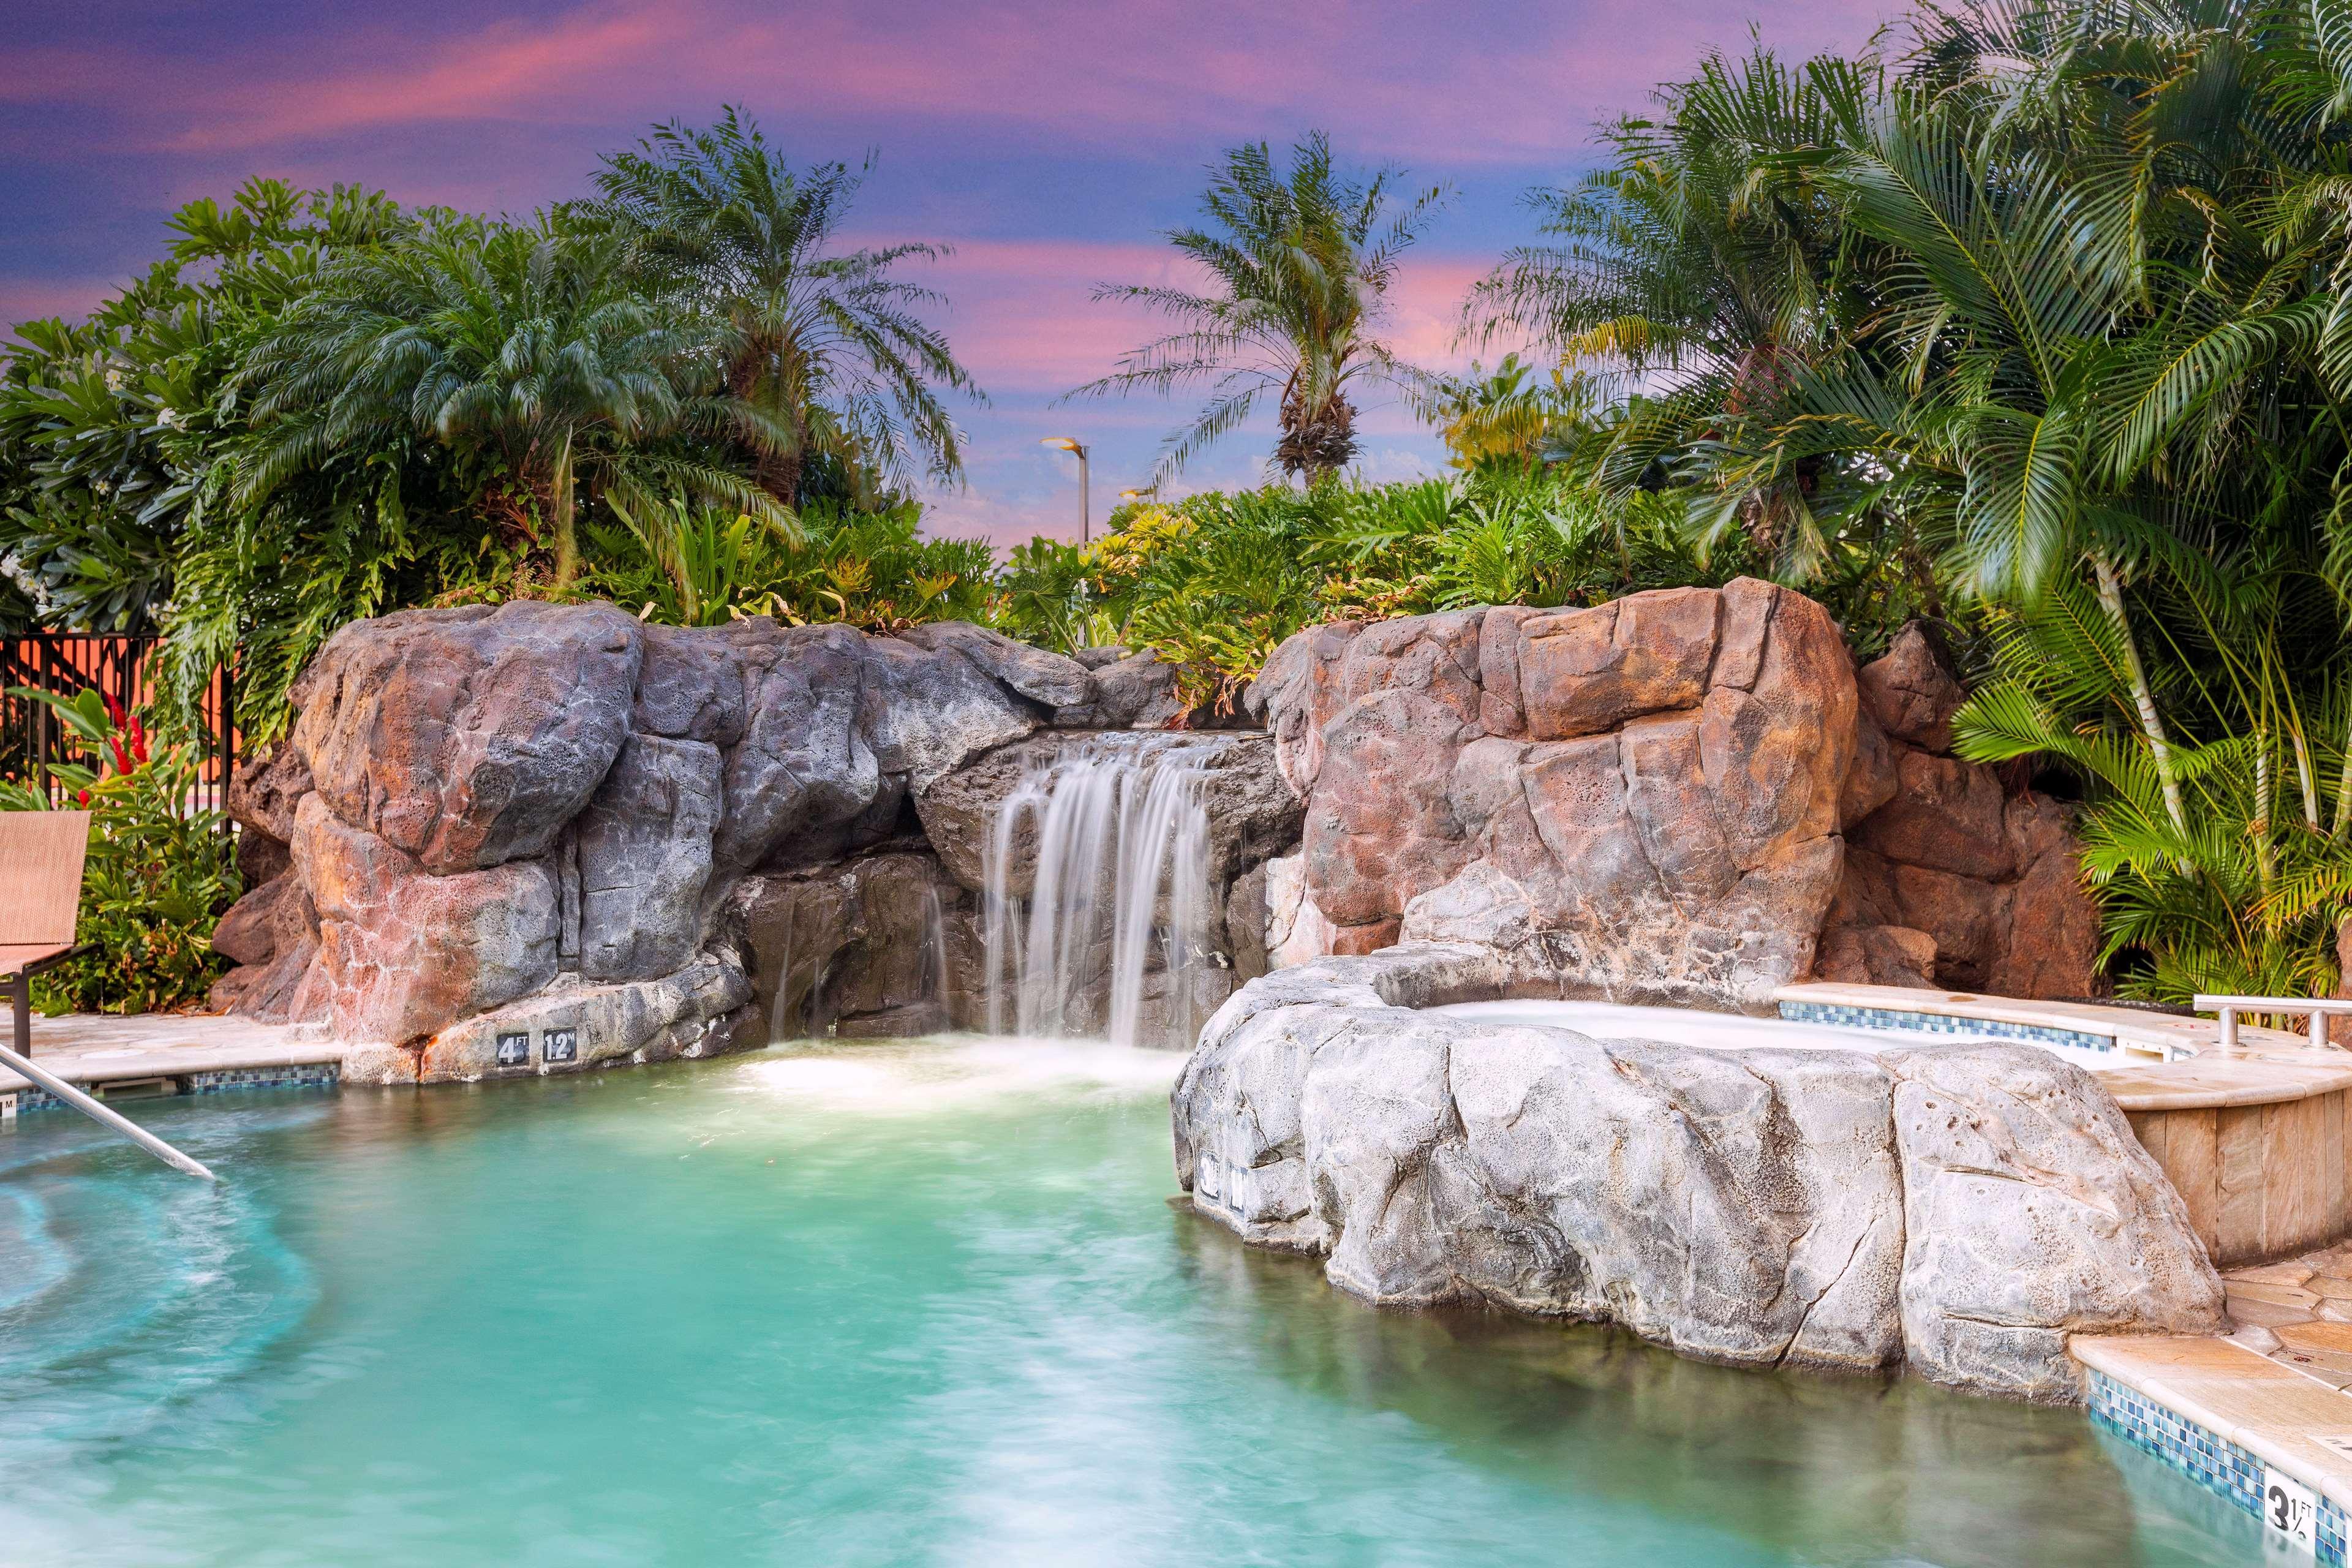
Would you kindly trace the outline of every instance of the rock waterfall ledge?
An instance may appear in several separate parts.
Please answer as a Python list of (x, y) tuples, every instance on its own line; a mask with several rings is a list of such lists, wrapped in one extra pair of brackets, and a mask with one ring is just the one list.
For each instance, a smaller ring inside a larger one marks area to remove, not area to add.
[[(230, 793), (256, 886), (219, 925), (214, 946), (241, 964), (215, 988), (216, 1005), (316, 1027), (352, 1045), (343, 1073), (359, 1081), (438, 1081), (709, 1054), (808, 1033), (904, 1034), (979, 1021), (975, 907), (990, 816), (1026, 767), (1108, 730), (1158, 730), (1178, 717), (1173, 670), (1147, 654), (1081, 663), (953, 622), (884, 637), (841, 626), (784, 626), (764, 617), (698, 629), (645, 626), (610, 605), (514, 605), (400, 612), (339, 630), (295, 685), (292, 735)], [(1295, 844), (1300, 807), (1279, 781), (1264, 735), (1145, 735), (1126, 742), (1143, 750), (1181, 743), (1199, 752), (1216, 826), (1203, 895), (1214, 904), (1184, 968), (1197, 994), (1165, 998), (1145, 974), (1138, 1009), (1195, 1019), (1264, 966), (1262, 862)]]
[(1710, 1049), (1590, 1037), (1566, 1029), (1498, 1025), (1415, 1009), (1497, 994), (1511, 980), (1511, 959), (1473, 943), (1409, 943), (1364, 956), (1323, 958), (1252, 981), (1213, 1016), (1171, 1096), (1178, 1173), (1197, 1208), (1257, 1245), (1323, 1256), (1330, 1282), (1370, 1301), (1402, 1305), (1482, 1301), (1529, 1315), (1614, 1322), (1684, 1353), (1736, 1363), (1860, 1370), (1907, 1367), (1936, 1382), (2009, 1396), (2066, 1401), (2079, 1396), (2064, 1345), (2071, 1333), (2215, 1331), (2222, 1290), (2180, 1199), (2091, 1076), (2031, 1046), (1925, 1047), (1882, 1051)]

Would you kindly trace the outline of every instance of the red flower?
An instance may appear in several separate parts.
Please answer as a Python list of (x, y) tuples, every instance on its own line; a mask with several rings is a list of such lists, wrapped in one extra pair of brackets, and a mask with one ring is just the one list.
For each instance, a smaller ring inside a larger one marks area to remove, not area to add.
[(131, 721), (131, 751), (140, 764), (145, 764), (150, 759), (148, 739), (141, 719), (133, 715)]
[(82, 789), (78, 792), (75, 797), (79, 805), (86, 807), (90, 804), (91, 798), (90, 792), (87, 789)]
[(122, 704), (110, 694), (102, 694), (103, 700), (112, 724), (118, 729), (124, 727), (128, 721), (126, 711)]
[(134, 766), (120, 737), (115, 735), (109, 735), (106, 741), (111, 752), (118, 773), (126, 773), (134, 771)]

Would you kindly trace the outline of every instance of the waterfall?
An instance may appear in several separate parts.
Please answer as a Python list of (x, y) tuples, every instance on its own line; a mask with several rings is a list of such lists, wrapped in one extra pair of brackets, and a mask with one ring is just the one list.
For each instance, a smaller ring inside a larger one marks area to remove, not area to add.
[(1207, 816), (1202, 802), (1205, 747), (1181, 737), (1104, 734), (1034, 763), (999, 807), (984, 853), (983, 942), (990, 1029), (1026, 1036), (1105, 1036), (1122, 1046), (1142, 1043), (1147, 1025), (1147, 980), (1159, 979), (1166, 1026), (1189, 1032), (1192, 972), (1206, 960), (1210, 904)]

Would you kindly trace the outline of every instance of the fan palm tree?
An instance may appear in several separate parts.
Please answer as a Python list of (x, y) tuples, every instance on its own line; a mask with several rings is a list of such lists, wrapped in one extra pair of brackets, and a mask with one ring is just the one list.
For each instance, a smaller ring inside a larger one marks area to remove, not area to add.
[(1168, 437), (1152, 478), (1155, 485), (1170, 478), (1203, 447), (1243, 424), (1268, 396), (1278, 399), (1276, 463), (1284, 473), (1315, 479), (1344, 468), (1358, 453), (1356, 391), (1379, 381), (1417, 389), (1422, 380), (1375, 335), (1401, 255), (1421, 236), (1446, 197), (1441, 185), (1396, 200), (1396, 174), (1386, 170), (1359, 181), (1335, 172), (1328, 136), (1315, 132), (1293, 150), (1286, 174), (1277, 172), (1266, 143), (1233, 149), (1213, 173), (1202, 204), (1207, 225), (1171, 231), (1166, 237), (1208, 279), (1203, 289), (1140, 285), (1103, 285), (1095, 298), (1146, 304), (1177, 323), (1175, 330), (1124, 356), (1118, 372), (1075, 390), (1070, 397), (1153, 392), (1206, 384), (1212, 397), (1191, 425)]
[(971, 375), (954, 357), (943, 334), (917, 313), (945, 302), (936, 292), (892, 275), (901, 262), (945, 258), (949, 247), (913, 242), (874, 247), (842, 248), (837, 233), (872, 163), (855, 171), (837, 162), (794, 173), (752, 121), (730, 106), (709, 130), (667, 123), (632, 151), (608, 156), (595, 179), (603, 198), (583, 213), (621, 239), (639, 277), (676, 296), (711, 326), (730, 396), (761, 410), (777, 438), (755, 448), (754, 478), (780, 503), (799, 505), (803, 477), (814, 461), (828, 458), (846, 467), (870, 497), (877, 481), (901, 488), (919, 477), (950, 482), (962, 477), (961, 437), (939, 394), (942, 388), (986, 402)]
[(790, 531), (793, 516), (759, 486), (703, 457), (694, 444), (730, 439), (768, 452), (793, 438), (762, 407), (719, 386), (715, 361), (694, 323), (628, 288), (621, 244), (607, 236), (471, 222), (448, 224), (417, 240), (352, 258), (255, 346), (242, 373), (254, 388), (257, 442), (235, 483), (235, 503), (250, 510), (289, 476), (335, 453), (412, 433), (446, 447), (470, 473), (478, 504), (547, 543), (557, 587), (569, 587), (580, 571), (577, 522), (583, 489), (625, 518), (658, 518), (662, 495), (681, 492)]

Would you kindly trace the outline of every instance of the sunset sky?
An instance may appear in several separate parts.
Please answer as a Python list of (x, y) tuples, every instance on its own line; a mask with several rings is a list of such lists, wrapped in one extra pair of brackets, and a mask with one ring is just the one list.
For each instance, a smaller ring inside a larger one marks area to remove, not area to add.
[[(1706, 47), (1745, 48), (1750, 24), (1784, 54), (1858, 47), (1894, 6), (1885, 0), (1564, 0), (1550, 5), (1402, 3), (1295, 6), (1162, 0), (1141, 4), (755, 4), (743, 0), (495, 0), (462, 6), (381, 0), (362, 8), (299, 0), (89, 0), (16, 10), (0, 64), (0, 321), (82, 310), (154, 258), (169, 209), (199, 195), (226, 197), (247, 174), (384, 186), (403, 200), (516, 213), (583, 191), (599, 155), (672, 116), (707, 121), (722, 101), (743, 104), (795, 161), (881, 156), (852, 223), (859, 239), (925, 238), (954, 245), (956, 256), (922, 274), (952, 300), (944, 325), (992, 401), (960, 414), (971, 439), (969, 489), (932, 497), (934, 531), (1011, 539), (1076, 532), (1075, 465), (1038, 439), (1065, 433), (1094, 444), (1097, 520), (1118, 488), (1144, 482), (1160, 439), (1197, 404), (1150, 399), (1048, 407), (1149, 334), (1150, 320), (1088, 298), (1097, 281), (1176, 281), (1160, 231), (1189, 220), (1209, 162), (1225, 146), (1326, 128), (1348, 163), (1403, 166), (1414, 184), (1450, 183), (1454, 203), (1407, 265), (1392, 309), (1393, 339), (1411, 358), (1450, 363), (1453, 308), (1506, 246), (1532, 237), (1522, 195), (1586, 165), (1596, 120), (1641, 105), (1655, 81), (1684, 72)], [(1364, 473), (1389, 479), (1434, 468), (1438, 447), (1394, 405), (1366, 410)], [(1240, 432), (1187, 470), (1186, 488), (1255, 481), (1271, 440)]]

